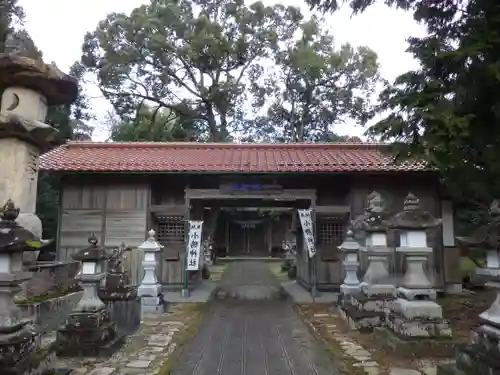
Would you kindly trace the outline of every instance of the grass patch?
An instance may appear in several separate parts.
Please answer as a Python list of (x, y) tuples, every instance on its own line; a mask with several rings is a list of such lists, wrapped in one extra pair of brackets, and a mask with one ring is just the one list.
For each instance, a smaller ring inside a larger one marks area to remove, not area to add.
[(203, 319), (203, 314), (206, 307), (202, 304), (192, 303), (194, 304), (186, 304), (186, 309), (191, 314), (182, 331), (173, 336), (173, 342), (175, 345), (175, 349), (164, 361), (156, 373), (158, 375), (170, 375), (177, 364), (185, 344), (194, 338)]
[(267, 265), (270, 271), (276, 279), (280, 282), (290, 281), (289, 280), (287, 273), (281, 269), (282, 262), (271, 262), (267, 264)]

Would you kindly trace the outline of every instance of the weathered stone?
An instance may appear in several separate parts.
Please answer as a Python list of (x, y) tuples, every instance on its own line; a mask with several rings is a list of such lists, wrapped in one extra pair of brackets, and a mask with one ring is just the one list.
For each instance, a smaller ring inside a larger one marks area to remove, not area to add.
[(149, 367), (151, 363), (151, 361), (149, 360), (134, 360), (136, 361), (132, 361), (127, 364), (127, 367), (132, 368), (139, 368), (144, 369)]

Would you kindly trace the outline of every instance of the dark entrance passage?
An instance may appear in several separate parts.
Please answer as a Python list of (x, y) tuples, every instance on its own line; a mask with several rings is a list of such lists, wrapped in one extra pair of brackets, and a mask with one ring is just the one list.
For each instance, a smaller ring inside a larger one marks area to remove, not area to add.
[(172, 371), (171, 375), (334, 375), (339, 374), (329, 359), (326, 351), (313, 338), (286, 299), (250, 298), (272, 296), (280, 287), (263, 261), (232, 261), (221, 282), (221, 288), (234, 292), (246, 299), (234, 299), (214, 300), (194, 340), (187, 344), (179, 360), (177, 368)]

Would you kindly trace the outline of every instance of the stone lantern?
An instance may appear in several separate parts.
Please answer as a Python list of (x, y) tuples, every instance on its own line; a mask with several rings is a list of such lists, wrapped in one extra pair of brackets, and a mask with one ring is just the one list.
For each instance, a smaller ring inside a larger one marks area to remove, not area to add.
[(356, 232), (362, 232), (366, 240), (366, 246), (361, 249), (361, 253), (365, 253), (368, 261), (368, 266), (362, 282), (358, 286), (359, 292), (351, 294), (348, 300), (343, 301), (340, 311), (352, 328), (370, 331), (375, 327), (382, 325), (385, 319), (385, 310), (388, 303), (395, 298), (395, 287), (391, 284), (386, 264), (388, 252), (386, 235), (387, 227), (383, 222), (384, 202), (380, 194), (374, 191), (368, 197), (367, 207), (364, 214), (356, 218), (351, 225)]
[(435, 218), (431, 213), (422, 209), (418, 198), (410, 192), (404, 200), (404, 209), (389, 219), (386, 224), (391, 228), (400, 232), (400, 246), (395, 250), (405, 256), (406, 264), (406, 270), (400, 287), (397, 288), (397, 297), (388, 314), (388, 326), (401, 338), (432, 338), (451, 337), (451, 330), (447, 321), (443, 319), (442, 308), (436, 301), (437, 296), (426, 270), (426, 263), (433, 252), (432, 248), (427, 245), (427, 229), (437, 229), (441, 223), (440, 219)]
[(0, 363), (1, 373), (21, 373), (29, 368), (28, 357), (36, 348), (37, 340), (33, 323), (30, 319), (23, 318), (20, 310), (14, 302), (14, 295), (21, 291), (20, 284), (31, 278), (31, 273), (23, 271), (23, 264), (22, 259), (24, 251), (31, 251), (40, 246), (40, 239), (24, 228), (15, 223), (20, 211), (15, 206), (12, 200), (8, 200), (0, 212), (0, 336)]
[(342, 244), (337, 248), (345, 254), (343, 263), (345, 272), (345, 277), (344, 282), (339, 289), (344, 297), (351, 294), (360, 292), (360, 282), (357, 275), (359, 264), (358, 257), (361, 246), (354, 238), (354, 233), (350, 228), (346, 234), (346, 238)]
[[(42, 60), (21, 56), (0, 54), (0, 93), (1, 97), (0, 120), (0, 203), (11, 199), (19, 205), (20, 211), (17, 222), (38, 237), (42, 236), (42, 227), (41, 222), (35, 214), (39, 155), (59, 143), (58, 131), (51, 126), (44, 123), (48, 108), (52, 105), (70, 104), (75, 101), (78, 93), (78, 86), (75, 80), (61, 72), (54, 66), (45, 64)], [(32, 252), (25, 255), (30, 257), (29, 261), (36, 259), (36, 254)]]
[(157, 260), (157, 254), (164, 247), (155, 240), (155, 232), (152, 228), (148, 233), (148, 238), (138, 248), (144, 252), (144, 259), (142, 263), (144, 270), (144, 277), (138, 289), (138, 296), (141, 297), (141, 309), (143, 313), (154, 313), (163, 311), (163, 304), (162, 286), (158, 281), (156, 276)]
[(108, 257), (104, 248), (98, 245), (98, 238), (93, 234), (88, 238), (89, 246), (83, 248), (73, 255), (74, 259), (81, 262), (81, 272), (74, 278), (82, 283), (83, 291), (82, 298), (67, 319), (66, 326), (58, 331), (58, 339), (60, 346), (59, 355), (66, 356), (73, 356), (100, 355), (116, 345), (116, 323), (110, 319), (109, 313), (104, 303), (99, 297), (99, 289), (106, 276), (105, 268)]

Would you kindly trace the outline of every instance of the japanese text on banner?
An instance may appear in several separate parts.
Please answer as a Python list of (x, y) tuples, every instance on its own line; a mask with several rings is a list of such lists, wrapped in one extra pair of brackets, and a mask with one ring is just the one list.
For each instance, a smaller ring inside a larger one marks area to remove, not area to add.
[(314, 236), (313, 230), (313, 226), (311, 214), (311, 209), (299, 209), (298, 211), (301, 225), (303, 230), (304, 237), (304, 241), (306, 245), (310, 257), (315, 256), (316, 252)]
[(201, 247), (202, 237), (202, 229), (203, 221), (189, 221), (189, 231), (186, 258), (186, 270), (191, 271), (199, 270), (200, 262)]

